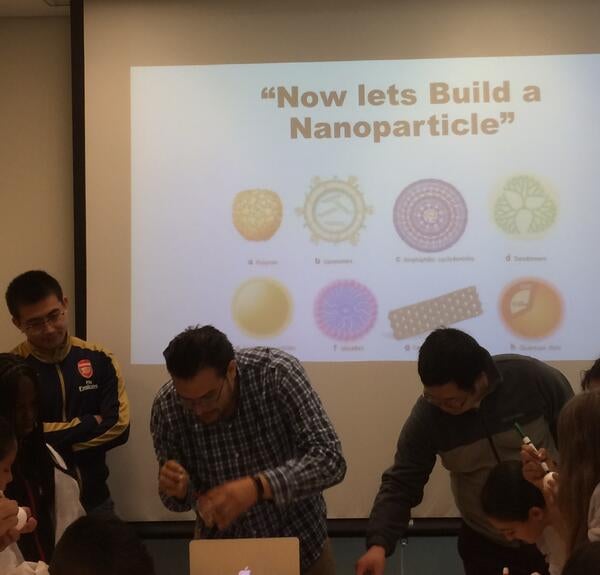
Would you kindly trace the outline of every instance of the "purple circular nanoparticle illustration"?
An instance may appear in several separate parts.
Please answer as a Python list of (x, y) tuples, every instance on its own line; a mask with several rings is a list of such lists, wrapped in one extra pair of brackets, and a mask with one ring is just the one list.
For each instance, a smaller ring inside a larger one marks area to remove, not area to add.
[(467, 207), (462, 196), (454, 186), (441, 180), (431, 179), (425, 179), (414, 182), (406, 187), (400, 194), (395, 202), (393, 214), (395, 228), (402, 239), (412, 247), (418, 250), (426, 252), (435, 252), (445, 250), (454, 244), (463, 235), (467, 221)]
[(314, 313), (316, 322), (319, 328), (325, 335), (340, 341), (350, 341), (358, 339), (368, 333), (374, 325), (377, 315), (377, 302), (371, 291), (365, 285), (353, 280), (336, 280), (322, 289), (317, 296), (314, 306)]

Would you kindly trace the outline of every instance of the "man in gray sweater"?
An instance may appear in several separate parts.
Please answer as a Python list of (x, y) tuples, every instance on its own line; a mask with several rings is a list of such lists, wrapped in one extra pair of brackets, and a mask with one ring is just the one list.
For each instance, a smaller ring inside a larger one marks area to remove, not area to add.
[(551, 457), (556, 458), (556, 424), (560, 410), (573, 394), (570, 384), (558, 370), (531, 357), (516, 355), (492, 356), (469, 335), (457, 329), (443, 328), (430, 333), (419, 351), (418, 370), (424, 389), (400, 433), (393, 465), (384, 474), (370, 517), (367, 533), (367, 551), (357, 562), (356, 575), (383, 575), (386, 557), (393, 553), (397, 541), (407, 530), (411, 509), (421, 502), (424, 488), (438, 456), (450, 473), (453, 496), (464, 521), (458, 539), (458, 550), (463, 561), (466, 575), (501, 575), (503, 567), (509, 567), (511, 575), (529, 575), (533, 572), (548, 573), (544, 559), (535, 546), (508, 541), (487, 522), (480, 503), (480, 492), (491, 469), (500, 461), (520, 458), (521, 439), (514, 426), (516, 421), (538, 448), (545, 448)]

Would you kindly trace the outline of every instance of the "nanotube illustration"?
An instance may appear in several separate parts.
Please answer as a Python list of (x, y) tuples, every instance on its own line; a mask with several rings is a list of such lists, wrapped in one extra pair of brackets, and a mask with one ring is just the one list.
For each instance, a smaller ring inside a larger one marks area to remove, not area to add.
[(388, 315), (395, 339), (403, 339), (428, 332), (443, 325), (447, 326), (482, 314), (482, 305), (476, 287), (470, 286), (431, 299), (425, 300), (390, 311)]
[(353, 341), (365, 336), (374, 326), (377, 316), (377, 302), (371, 291), (364, 285), (354, 280), (337, 280), (325, 286), (318, 294), (314, 304), (314, 312), (315, 320), (321, 332), (333, 339), (340, 341)]
[(467, 207), (462, 196), (455, 187), (445, 181), (434, 179), (423, 179), (410, 184), (400, 193), (394, 205), (393, 218), (396, 230), (400, 237), (410, 246), (420, 251), (427, 252), (436, 252), (444, 250), (454, 245), (463, 234), (467, 223)]

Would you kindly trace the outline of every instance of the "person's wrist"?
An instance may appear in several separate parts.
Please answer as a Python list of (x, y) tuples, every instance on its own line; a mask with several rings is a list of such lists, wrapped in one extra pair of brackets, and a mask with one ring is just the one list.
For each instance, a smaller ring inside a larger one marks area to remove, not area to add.
[(250, 476), (253, 482), (256, 493), (256, 503), (259, 503), (264, 500), (265, 496), (265, 492), (264, 485), (259, 475)]

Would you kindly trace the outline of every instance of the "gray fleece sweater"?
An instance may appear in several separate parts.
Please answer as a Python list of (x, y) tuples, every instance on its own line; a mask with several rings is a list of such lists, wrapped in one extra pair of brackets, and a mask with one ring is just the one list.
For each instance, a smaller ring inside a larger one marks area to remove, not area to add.
[(509, 545), (487, 522), (480, 505), (480, 493), (490, 471), (500, 460), (520, 459), (521, 439), (514, 427), (514, 422), (518, 422), (537, 448), (546, 448), (553, 458), (557, 458), (556, 441), (556, 422), (561, 408), (573, 395), (572, 388), (563, 374), (554, 368), (531, 357), (516, 355), (496, 355), (487, 372), (490, 383), (489, 391), (481, 401), (479, 407), (460, 415), (449, 415), (420, 397), (401, 431), (397, 446), (394, 463), (383, 475), (381, 485), (372, 510), (367, 531), (367, 546), (382, 545), (388, 555), (392, 553), (398, 540), (407, 530), (411, 509), (421, 502), (424, 488), (439, 454), (444, 467), (450, 472), (452, 492), (457, 506), (465, 522), (473, 529), (497, 543)]

